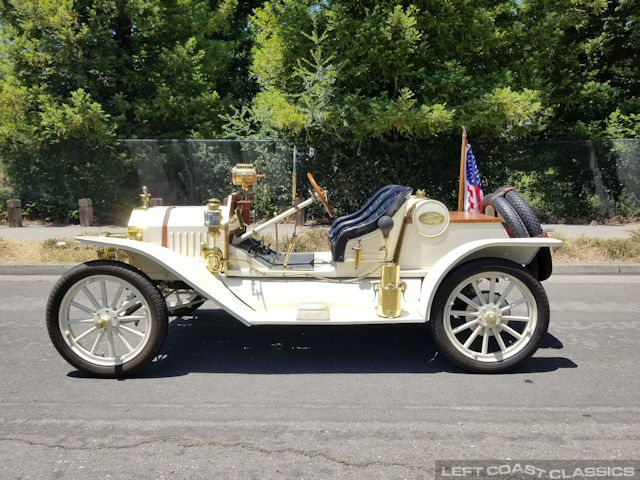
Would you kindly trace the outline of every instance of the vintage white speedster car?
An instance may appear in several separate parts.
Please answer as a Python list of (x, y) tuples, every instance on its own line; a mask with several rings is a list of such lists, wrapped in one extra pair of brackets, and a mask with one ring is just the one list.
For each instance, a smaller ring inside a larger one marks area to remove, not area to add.
[(258, 177), (252, 165), (237, 165), (233, 173), (233, 184), (242, 186), (242, 192), (229, 195), (223, 203), (213, 200), (206, 206), (149, 206), (148, 194), (142, 195), (144, 205), (132, 211), (126, 236), (79, 237), (76, 241), (97, 246), (103, 259), (84, 263), (66, 273), (53, 288), (47, 307), (47, 325), (52, 342), (63, 357), (75, 367), (98, 377), (121, 377), (137, 372), (159, 353), (168, 329), (168, 316), (188, 314), (209, 299), (245, 325), (338, 325), (428, 322), (439, 351), (458, 366), (472, 372), (501, 372), (512, 369), (533, 354), (544, 336), (549, 322), (549, 303), (540, 282), (552, 274), (549, 248), (561, 242), (544, 236), (530, 208), (513, 189), (502, 189), (487, 197), (484, 207), (497, 214), (451, 212), (440, 202), (426, 197), (424, 192), (393, 184), (378, 190), (358, 212), (335, 219), (328, 230), (331, 252), (291, 253), (291, 246), (278, 253), (262, 242), (260, 232), (315, 201), (321, 201), (331, 215), (326, 193), (308, 176), (314, 188), (309, 199), (260, 226), (248, 227), (252, 214), (252, 188)]

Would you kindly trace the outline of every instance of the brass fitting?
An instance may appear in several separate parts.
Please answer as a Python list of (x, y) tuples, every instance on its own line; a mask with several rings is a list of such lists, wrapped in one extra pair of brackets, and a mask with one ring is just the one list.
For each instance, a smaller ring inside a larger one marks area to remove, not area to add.
[(352, 248), (355, 252), (354, 266), (356, 270), (359, 267), (361, 259), (361, 251), (362, 249), (361, 244), (361, 240), (358, 240), (356, 246), (352, 247)]
[(117, 251), (115, 248), (103, 246), (101, 246), (96, 248), (96, 252), (99, 259), (104, 260), (117, 260)]
[(96, 252), (99, 259), (114, 260), (123, 262), (135, 266), (135, 264), (131, 257), (124, 250), (118, 249), (111, 247), (97, 247)]
[(127, 232), (124, 237), (128, 239), (136, 240), (138, 241), (142, 241), (143, 237), (143, 229), (139, 227), (130, 227), (132, 226), (128, 227)]
[(407, 290), (406, 282), (399, 282), (399, 266), (393, 263), (386, 263), (381, 268), (381, 278), (380, 282), (374, 284), (374, 288), (378, 296), (376, 311), (379, 316), (385, 318), (395, 318), (399, 316), (401, 311), (402, 294)]
[(201, 252), (203, 257), (207, 263), (207, 267), (211, 273), (220, 273), (223, 268), (223, 252), (219, 248), (211, 246), (205, 243), (202, 243), (201, 248)]
[(143, 203), (142, 207), (146, 210), (149, 206), (151, 195), (148, 191), (148, 190), (147, 186), (143, 186), (142, 189), (142, 194), (138, 195), (141, 197)]

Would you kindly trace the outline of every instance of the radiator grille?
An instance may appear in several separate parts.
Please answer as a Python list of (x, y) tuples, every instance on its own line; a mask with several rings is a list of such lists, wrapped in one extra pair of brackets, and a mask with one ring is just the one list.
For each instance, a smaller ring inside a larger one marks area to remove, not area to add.
[(168, 232), (167, 247), (183, 255), (192, 257), (200, 255), (201, 248), (201, 244), (203, 240), (203, 236), (201, 232), (170, 231)]

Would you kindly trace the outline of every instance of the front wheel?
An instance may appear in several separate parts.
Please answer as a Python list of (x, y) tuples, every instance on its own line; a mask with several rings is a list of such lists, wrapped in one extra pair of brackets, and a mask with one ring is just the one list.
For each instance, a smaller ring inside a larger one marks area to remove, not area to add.
[(531, 356), (537, 349), (548, 328), (549, 316), (549, 306), (546, 294), (540, 283), (523, 267), (513, 262), (495, 258), (473, 260), (453, 270), (441, 284), (434, 299), (430, 324), (432, 335), (440, 351), (451, 361), (465, 370), (476, 373), (498, 373), (511, 370)]
[(131, 266), (118, 262), (100, 260), (82, 264), (66, 273), (55, 286), (48, 301), (46, 318), (48, 333), (56, 349), (71, 365), (94, 376), (106, 378), (114, 378), (132, 375), (148, 364), (158, 353), (165, 339), (168, 327), (167, 313), (164, 298), (149, 278)]

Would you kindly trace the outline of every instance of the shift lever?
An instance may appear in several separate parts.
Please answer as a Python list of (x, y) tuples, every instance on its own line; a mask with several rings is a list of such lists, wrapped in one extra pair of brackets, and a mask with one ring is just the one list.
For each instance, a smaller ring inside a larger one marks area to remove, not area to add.
[(383, 215), (385, 216), (380, 217), (377, 223), (378, 227), (382, 232), (385, 243), (385, 253), (388, 253), (388, 239), (391, 231), (394, 225), (393, 218), (387, 215)]

